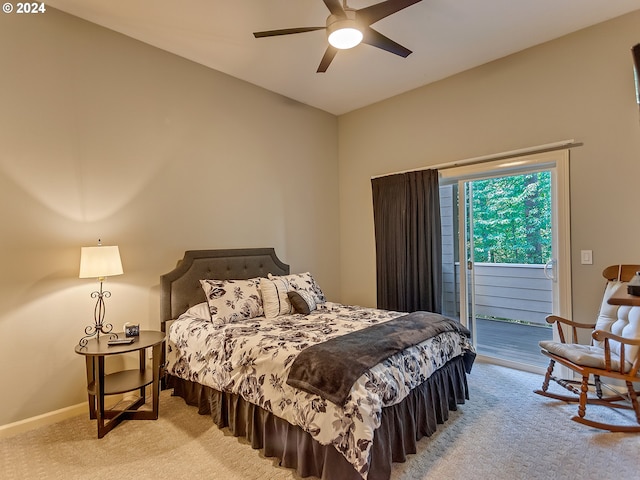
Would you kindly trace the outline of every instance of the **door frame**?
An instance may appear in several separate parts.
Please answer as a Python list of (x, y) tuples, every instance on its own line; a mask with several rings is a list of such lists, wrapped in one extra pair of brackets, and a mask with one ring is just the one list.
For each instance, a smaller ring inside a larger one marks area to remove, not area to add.
[[(552, 151), (449, 168), (439, 170), (441, 185), (500, 176), (516, 175), (537, 170), (551, 170), (552, 206), (552, 227), (554, 232), (552, 246), (553, 256), (556, 260), (556, 279), (553, 291), (553, 314), (571, 319), (572, 311), (571, 284), (570, 223), (569, 158), (569, 149), (560, 149)], [(464, 238), (459, 241), (460, 275), (460, 318), (464, 325), (468, 326), (467, 298), (468, 300), (466, 262)], [(491, 358), (492, 362), (522, 369), (523, 365), (505, 360), (498, 360)], [(465, 215), (459, 215), (459, 235), (465, 235)], [(540, 367), (524, 368), (540, 374)], [(558, 340), (558, 334), (555, 327), (553, 331), (554, 340)], [(564, 335), (571, 335), (567, 328)], [(459, 188), (459, 194), (464, 190)]]

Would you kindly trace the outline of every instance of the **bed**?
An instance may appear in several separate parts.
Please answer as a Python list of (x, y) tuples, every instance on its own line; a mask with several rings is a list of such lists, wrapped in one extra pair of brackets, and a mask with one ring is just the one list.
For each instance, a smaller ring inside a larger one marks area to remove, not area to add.
[[(438, 332), (414, 345), (399, 347), (394, 338), (407, 336), (412, 329), (396, 328), (410, 318), (404, 313), (341, 305), (327, 301), (311, 273), (291, 274), (289, 266), (280, 261), (272, 248), (187, 251), (175, 269), (160, 277), (162, 330), (167, 332), (166, 385), (202, 414), (211, 416), (218, 428), (228, 427), (233, 435), (246, 438), (254, 449), (261, 449), (265, 456), (278, 458), (282, 466), (295, 469), (301, 477), (313, 476), (328, 480), (388, 480), (393, 462), (404, 462), (407, 454), (416, 453), (416, 441), (431, 434), (448, 419), (449, 412), (469, 399), (467, 377), (475, 356), (466, 328), (445, 318)], [(373, 356), (373, 366), (365, 367), (352, 360), (360, 354), (340, 355), (344, 348), (369, 348), (364, 357)], [(372, 340), (361, 337), (375, 334), (390, 339), (371, 351)], [(352, 381), (334, 381), (339, 370), (351, 370)], [(320, 355), (328, 355), (333, 359), (319, 368)], [(427, 321), (422, 316), (410, 319), (416, 322)], [(380, 357), (388, 347), (390, 358)]]

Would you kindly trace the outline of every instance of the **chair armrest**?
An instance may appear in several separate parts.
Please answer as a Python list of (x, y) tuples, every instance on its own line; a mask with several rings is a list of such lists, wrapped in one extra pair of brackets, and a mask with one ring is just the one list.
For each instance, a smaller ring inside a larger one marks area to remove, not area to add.
[(562, 329), (562, 325), (566, 325), (571, 327), (574, 341), (577, 339), (577, 328), (593, 330), (595, 327), (595, 323), (591, 324), (580, 323), (555, 315), (548, 315), (545, 320), (549, 324), (556, 324), (559, 336), (562, 343), (567, 343), (565, 340), (564, 333)]
[(606, 339), (614, 340), (623, 344), (634, 346), (640, 346), (640, 338), (627, 338), (616, 335), (608, 331), (602, 330), (595, 330), (592, 334), (593, 339), (597, 341), (603, 341)]
[(546, 322), (550, 324), (557, 322), (574, 327), (579, 328), (583, 328), (593, 330), (595, 327), (595, 323), (591, 324), (586, 324), (572, 321), (562, 317), (554, 315), (550, 315), (546, 317)]
[[(627, 338), (616, 335), (608, 331), (600, 330), (595, 330), (592, 334), (593, 339), (597, 341), (604, 342), (605, 362), (606, 369), (610, 371), (611, 369), (611, 352), (609, 342), (612, 340), (620, 343), (619, 360), (620, 358), (619, 373), (624, 373), (627, 349), (626, 351), (626, 346), (640, 346), (640, 338)], [(633, 364), (631, 376), (635, 376), (640, 366), (640, 355), (637, 355), (635, 359), (630, 360)]]

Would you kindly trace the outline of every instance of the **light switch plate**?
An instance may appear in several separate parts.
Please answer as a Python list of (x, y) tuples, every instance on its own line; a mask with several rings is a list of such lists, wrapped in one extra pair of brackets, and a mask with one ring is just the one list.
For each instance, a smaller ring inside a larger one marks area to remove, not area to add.
[(581, 250), (581, 264), (585, 265), (589, 265), (593, 264), (593, 254), (592, 250)]

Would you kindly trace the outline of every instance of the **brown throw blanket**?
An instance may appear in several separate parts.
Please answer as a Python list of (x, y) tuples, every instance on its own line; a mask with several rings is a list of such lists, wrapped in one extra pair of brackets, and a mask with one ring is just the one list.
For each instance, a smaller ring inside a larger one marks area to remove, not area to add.
[[(289, 385), (318, 395), (340, 406), (345, 402), (354, 383), (363, 373), (382, 361), (401, 351), (447, 331), (454, 331), (470, 337), (470, 331), (458, 322), (435, 313), (418, 311), (335, 338), (319, 344), (313, 345), (303, 350), (293, 362), (287, 381)], [(465, 355), (465, 369), (469, 374), (475, 355), (472, 351)]]

